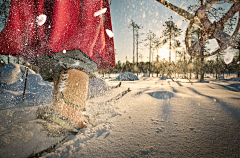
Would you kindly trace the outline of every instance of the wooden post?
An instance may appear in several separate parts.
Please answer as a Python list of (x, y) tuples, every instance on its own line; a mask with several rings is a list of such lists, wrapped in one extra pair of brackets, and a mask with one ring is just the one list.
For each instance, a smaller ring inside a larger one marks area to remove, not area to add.
[(25, 94), (26, 90), (27, 82), (29, 67), (28, 66), (26, 69), (26, 75), (24, 88), (22, 100), (22, 106), (24, 103)]

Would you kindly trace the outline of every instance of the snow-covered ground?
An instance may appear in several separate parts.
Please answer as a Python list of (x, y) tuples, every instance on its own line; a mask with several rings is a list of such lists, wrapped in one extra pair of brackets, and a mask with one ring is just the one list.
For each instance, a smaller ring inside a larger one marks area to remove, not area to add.
[[(99, 114), (91, 122), (97, 126), (93, 128), (90, 124), (87, 128), (81, 129), (77, 135), (66, 140), (55, 148), (52, 152), (43, 154), (43, 157), (148, 157), (240, 157), (240, 79), (233, 74), (226, 79), (220, 79), (216, 80), (210, 75), (206, 76), (205, 81), (201, 83), (196, 80), (176, 79), (172, 80), (154, 77), (139, 77), (139, 80), (127, 81), (122, 81), (121, 87), (106, 91), (106, 86), (115, 86), (120, 82), (114, 80), (118, 76), (115, 74), (104, 78), (90, 81), (90, 89), (89, 96), (99, 95), (87, 100), (87, 109), (86, 114), (92, 116)], [(29, 82), (25, 106), (40, 106), (43, 104), (51, 103), (51, 98), (52, 84), (38, 79), (39, 75), (35, 73), (34, 77), (36, 82), (32, 82), (29, 77)], [(21, 103), (22, 88), (13, 89), (23, 81), (20, 79), (13, 84), (0, 86), (1, 96), (1, 110), (5, 109), (22, 108), (17, 104)], [(131, 91), (122, 96), (122, 92), (127, 90), (129, 87)], [(99, 87), (94, 89), (98, 85)]]

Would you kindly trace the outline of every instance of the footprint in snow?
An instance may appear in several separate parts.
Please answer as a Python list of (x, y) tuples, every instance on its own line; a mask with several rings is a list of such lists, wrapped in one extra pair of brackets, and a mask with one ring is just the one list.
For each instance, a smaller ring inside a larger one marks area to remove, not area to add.
[(154, 124), (159, 124), (160, 121), (157, 119), (151, 119), (153, 125)]

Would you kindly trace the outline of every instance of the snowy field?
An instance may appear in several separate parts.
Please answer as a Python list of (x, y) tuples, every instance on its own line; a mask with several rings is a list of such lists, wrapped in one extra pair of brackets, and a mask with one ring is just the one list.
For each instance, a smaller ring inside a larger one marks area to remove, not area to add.
[[(129, 81), (121, 81), (121, 87), (107, 90), (106, 86), (115, 86), (120, 82), (115, 79), (119, 76), (116, 74), (112, 75), (107, 75), (103, 78), (96, 81), (90, 81), (90, 88), (86, 114), (92, 116), (99, 114), (90, 121), (97, 127), (88, 126), (87, 128), (81, 129), (77, 135), (66, 140), (49, 153), (44, 153), (42, 157), (62, 157), (66, 158), (71, 157), (174, 157), (240, 157), (240, 79), (233, 74), (229, 76), (225, 75), (226, 79), (216, 79), (209, 75), (205, 76), (205, 82), (200, 83), (195, 79), (190, 80), (180, 79), (173, 80), (169, 79), (162, 79), (155, 77), (138, 77), (139, 80)], [(40, 106), (47, 104), (51, 104), (52, 83), (42, 81), (41, 77), (37, 74), (31, 74), (28, 83), (25, 104), (21, 106), (21, 101), (24, 78), (20, 78), (10, 85), (0, 85), (1, 110), (8, 110), (25, 107)], [(130, 87), (130, 91), (124, 95), (121, 94)], [(4, 128), (5, 127), (1, 127), (1, 132)]]

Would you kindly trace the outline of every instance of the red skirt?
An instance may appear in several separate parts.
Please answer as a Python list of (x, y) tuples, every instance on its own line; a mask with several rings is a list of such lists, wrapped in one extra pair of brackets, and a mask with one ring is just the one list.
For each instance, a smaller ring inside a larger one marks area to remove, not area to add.
[[(88, 56), (97, 63), (99, 71), (100, 70), (112, 68), (115, 66), (115, 57), (114, 42), (113, 38), (107, 34), (106, 30), (112, 31), (112, 27), (110, 10), (110, 6), (108, 0), (11, 0), (11, 4), (7, 26), (0, 32), (0, 54), (19, 56), (33, 64), (37, 65), (37, 55), (42, 53), (52, 55), (51, 51), (56, 52), (61, 52), (64, 50), (69, 50), (80, 49)], [(36, 22), (37, 17), (42, 14), (46, 15), (46, 22), (41, 26)], [(101, 15), (95, 16), (96, 12), (103, 9), (107, 11)]]

